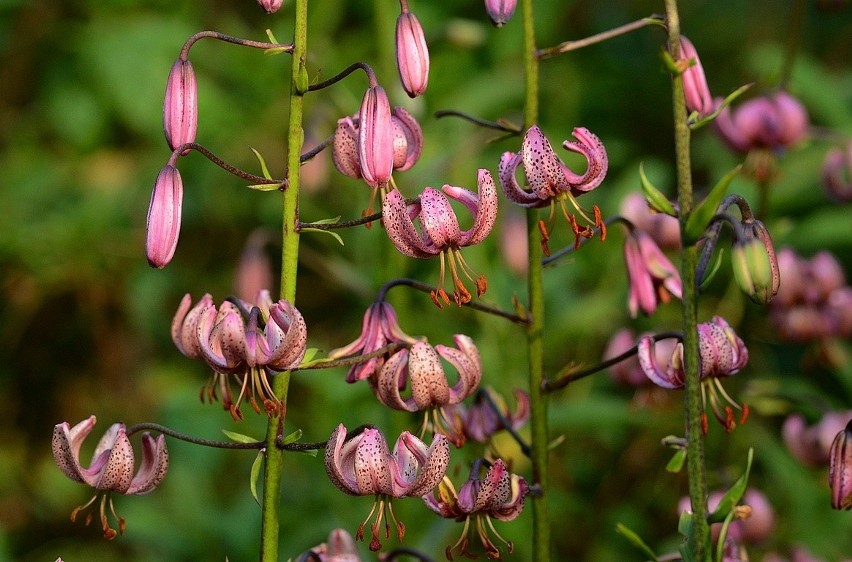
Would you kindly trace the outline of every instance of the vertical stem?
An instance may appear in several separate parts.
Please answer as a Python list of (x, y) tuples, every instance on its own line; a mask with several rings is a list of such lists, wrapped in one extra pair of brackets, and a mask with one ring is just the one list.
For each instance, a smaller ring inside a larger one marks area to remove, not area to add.
[[(296, 228), (298, 221), (298, 198), (300, 182), (300, 157), (304, 136), (303, 125), (303, 96), (308, 86), (307, 71), (305, 66), (307, 31), (307, 0), (295, 0), (294, 46), (291, 76), (291, 86), (288, 125), (287, 156), (287, 186), (283, 196), (281, 288), (281, 297), (295, 304), (297, 266), (299, 246), (299, 234)], [(261, 546), (261, 562), (279, 562), (280, 492), (283, 470), (283, 451), (276, 446), (277, 437), (283, 434), (290, 377), (290, 372), (282, 372), (275, 375), (272, 381), (273, 391), (284, 406), (279, 415), (269, 417), (266, 438), (266, 453), (263, 478)]]
[[(687, 440), (687, 463), (689, 492), (693, 517), (694, 542), (687, 545), (695, 562), (702, 562), (711, 560), (711, 549), (709, 543), (709, 527), (707, 521), (707, 500), (703, 435), (701, 427), (702, 403), (699, 373), (699, 358), (697, 324), (697, 304), (698, 296), (696, 276), (699, 251), (694, 243), (687, 245), (686, 240), (682, 240), (681, 269), (683, 292), (682, 309), (685, 380), (685, 429)], [(675, 75), (673, 79), (673, 106), (676, 160), (681, 232), (685, 232), (685, 226), (693, 207), (693, 192), (690, 155), (690, 131), (688, 127), (682, 75)], [(680, 26), (676, 0), (665, 0), (666, 19), (670, 54), (676, 61), (680, 53)]]
[[(547, 506), (548, 474), (548, 442), (547, 403), (541, 387), (544, 380), (543, 357), (544, 298), (542, 279), (542, 252), (538, 227), (538, 210), (527, 209), (528, 251), (528, 293), (531, 321), (527, 328), (528, 348), (529, 387), (531, 407), (531, 417), (532, 479), (540, 494), (532, 503), (533, 517), (533, 559), (537, 562), (550, 561), (550, 525)], [(533, 0), (522, 0), (523, 33), (525, 78), (524, 129), (538, 122), (538, 61), (536, 57), (536, 47), (533, 8)]]

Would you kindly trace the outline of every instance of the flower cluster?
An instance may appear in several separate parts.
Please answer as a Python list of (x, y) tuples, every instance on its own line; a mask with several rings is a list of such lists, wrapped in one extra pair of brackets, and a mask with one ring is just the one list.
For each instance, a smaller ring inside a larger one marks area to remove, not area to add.
[[(809, 125), (809, 118), (804, 106), (794, 97), (785, 91), (779, 91), (767, 96), (755, 98), (744, 103), (734, 110), (724, 107), (714, 122), (714, 128), (729, 147), (739, 152), (747, 152), (758, 147), (776, 150), (788, 148), (802, 141), (807, 133)], [(716, 100), (716, 106), (721, 104), (721, 100)]]
[(819, 252), (809, 259), (798, 256), (792, 249), (784, 248), (778, 252), (778, 262), (782, 283), (775, 298), (772, 302), (770, 318), (780, 337), (788, 341), (802, 342), (821, 340), (834, 337), (847, 338), (852, 336), (852, 287), (847, 285), (843, 269), (833, 255), (825, 251)]
[[(236, 420), (242, 419), (241, 402), (246, 396), (256, 413), (262, 411), (254, 396), (259, 397), (268, 415), (276, 415), (283, 407), (270, 386), (269, 377), (275, 373), (295, 368), (300, 364), (306, 351), (307, 331), (303, 317), (295, 307), (283, 299), (273, 304), (268, 291), (260, 291), (254, 304), (235, 298), (225, 301), (217, 308), (210, 295), (206, 293), (193, 307), (191, 295), (184, 295), (172, 323), (172, 339), (179, 351), (187, 357), (203, 359), (214, 371), (213, 378), (206, 388), (206, 396), (212, 401), (217, 398), (217, 389), (221, 393), (224, 406)], [(240, 388), (239, 395), (234, 400), (230, 382), (234, 377)]]

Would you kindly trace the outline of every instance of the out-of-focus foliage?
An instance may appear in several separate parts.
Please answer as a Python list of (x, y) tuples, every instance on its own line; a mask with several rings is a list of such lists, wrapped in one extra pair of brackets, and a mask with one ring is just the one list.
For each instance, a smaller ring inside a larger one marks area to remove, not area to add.
[[(201, 449), (169, 438), (172, 462), (164, 483), (148, 497), (116, 497), (117, 510), (129, 523), (126, 535), (106, 543), (97, 529), (68, 522), (68, 514), (90, 494), (57, 471), (48, 448), (52, 425), (97, 414), (100, 429), (114, 422), (154, 421), (210, 439), (223, 438), (221, 428), (261, 437), (265, 419), (252, 413), (239, 425), (217, 406), (199, 404), (197, 391), (209, 377), (204, 365), (181, 357), (169, 340), (169, 322), (182, 294), (228, 296), (242, 243), (257, 225), (279, 229), (280, 203), (276, 193), (255, 193), (196, 154), (180, 160), (185, 193), (183, 229), (174, 262), (162, 272), (149, 269), (144, 258), (144, 225), (150, 187), (169, 154), (161, 132), (161, 102), (168, 70), (188, 35), (206, 28), (264, 41), (266, 27), (286, 42), (292, 25), (289, 6), (268, 17), (251, 0), (181, 1), (150, 0), (35, 2), (0, 2), (0, 417), (0, 560), (248, 560), (256, 558), (260, 515), (248, 489), (253, 453)], [(488, 144), (496, 135), (463, 121), (431, 117), (437, 109), (458, 109), (489, 119), (521, 120), (523, 81), (519, 16), (497, 31), (490, 26), (481, 1), (410, 1), (425, 30), (432, 57), (429, 90), (411, 102), (398, 86), (392, 51), (396, 2), (335, 1), (310, 4), (309, 67), (312, 79), (325, 79), (357, 59), (372, 63), (395, 104), (407, 106), (421, 121), (427, 142), (420, 164), (395, 178), (407, 197), (446, 183), (473, 188), (479, 166), (495, 172), (501, 152), (519, 149), (517, 138)], [(805, 103), (819, 134), (780, 158), (780, 175), (772, 187), (765, 216), (778, 246), (790, 245), (807, 256), (826, 248), (840, 256), (850, 277), (852, 230), (849, 207), (830, 203), (819, 186), (819, 167), (832, 135), (852, 135), (852, 7), (846, 2), (808, 2), (801, 37), (791, 37), (791, 2), (760, 0), (749, 2), (683, 2), (681, 26), (697, 47), (713, 93), (723, 96), (748, 81), (757, 95), (775, 87), (788, 40), (801, 42), (788, 89)], [(676, 548), (677, 499), (686, 492), (685, 477), (664, 472), (669, 453), (658, 441), (680, 431), (681, 394), (656, 394), (644, 403), (600, 374), (553, 395), (550, 411), (553, 437), (566, 437), (553, 452), (550, 510), (557, 529), (554, 546), (559, 560), (638, 560), (642, 557), (614, 530), (623, 521), (660, 552)], [(726, 488), (740, 475), (748, 447), (756, 448), (751, 484), (765, 491), (779, 516), (775, 532), (752, 556), (801, 543), (828, 561), (852, 555), (852, 514), (830, 512), (825, 471), (802, 468), (787, 452), (778, 436), (783, 415), (795, 407), (814, 417), (825, 408), (849, 408), (852, 396), (848, 341), (829, 347), (782, 344), (769, 326), (766, 313), (739, 294), (726, 265), (704, 295), (700, 320), (722, 313), (746, 340), (752, 357), (747, 369), (726, 383), (729, 392), (752, 405), (752, 418), (730, 435), (712, 424), (706, 445), (710, 488)], [(583, 202), (614, 215), (624, 194), (639, 190), (639, 161), (658, 186), (673, 195), (670, 83), (658, 55), (665, 40), (661, 30), (646, 29), (542, 63), (541, 127), (554, 144), (568, 137), (575, 126), (586, 126), (602, 138), (610, 154), (607, 181)], [(265, 57), (258, 51), (204, 40), (191, 50), (199, 84), (199, 142), (240, 167), (259, 172), (249, 147), (259, 149), (276, 175), (283, 172), (289, 56)], [(402, 259), (378, 226), (342, 232), (345, 248), (326, 236), (304, 235), (297, 304), (308, 322), (310, 346), (326, 351), (355, 339), (363, 312), (383, 282), (401, 275), (436, 282), (438, 263)], [(570, 362), (597, 362), (609, 336), (626, 324), (645, 331), (677, 326), (677, 307), (669, 304), (652, 319), (629, 320), (620, 233), (615, 227), (604, 245), (595, 241), (546, 272), (548, 373)], [(426, 296), (395, 289), (391, 296), (404, 330), (446, 344), (457, 331), (472, 335), (483, 354), (484, 382), (504, 392), (526, 383), (522, 330), (504, 321), (451, 307), (438, 312)], [(419, 418), (381, 408), (365, 384), (345, 385), (343, 369), (298, 373), (291, 386), (288, 428), (303, 428), (306, 441), (324, 441), (337, 424), (377, 423), (390, 436), (418, 426)], [(282, 553), (290, 557), (323, 540), (333, 526), (354, 530), (369, 511), (370, 499), (344, 497), (327, 481), (320, 458), (293, 454), (287, 461), (283, 492)], [(590, 35), (663, 10), (661, 1), (537, 1), (537, 31), (541, 47)], [(305, 220), (358, 217), (370, 195), (362, 183), (338, 176), (324, 154), (300, 205)], [(306, 99), (308, 147), (332, 134), (337, 118), (356, 112), (367, 80), (357, 75)], [(508, 309), (515, 294), (524, 299), (524, 282), (505, 267), (498, 226), (488, 243), (465, 251), (466, 261), (489, 278), (488, 301)], [(413, 499), (394, 506), (408, 528), (407, 543), (439, 557), (461, 528), (431, 515)], [(711, 186), (738, 161), (706, 127), (694, 136), (693, 153), (698, 190)], [(516, 560), (528, 559), (529, 513), (498, 530), (516, 544)], [(507, 440), (499, 445), (521, 474), (529, 465)], [(568, 227), (557, 218), (552, 249), (570, 243)], [(756, 201), (754, 184), (739, 177), (730, 189)], [(464, 455), (456, 456), (450, 472), (457, 483), (468, 473)], [(503, 203), (500, 221), (518, 211)], [(840, 360), (828, 368), (827, 352)]]

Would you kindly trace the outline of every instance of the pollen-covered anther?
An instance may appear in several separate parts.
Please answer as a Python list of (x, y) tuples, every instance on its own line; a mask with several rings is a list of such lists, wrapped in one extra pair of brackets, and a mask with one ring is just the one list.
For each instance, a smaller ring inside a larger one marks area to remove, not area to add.
[(541, 237), (541, 245), (542, 251), (545, 256), (550, 256), (550, 251), (548, 243), (550, 237), (547, 231), (547, 226), (543, 220), (539, 220), (538, 225), (539, 230)]
[(487, 280), (484, 274), (480, 274), (480, 275), (476, 280), (477, 296), (480, 297), (487, 292)]
[(600, 241), (603, 242), (606, 240), (607, 230), (606, 224), (602, 218), (602, 215), (600, 209), (597, 205), (594, 205), (593, 208), (595, 224), (595, 227), (600, 230)]

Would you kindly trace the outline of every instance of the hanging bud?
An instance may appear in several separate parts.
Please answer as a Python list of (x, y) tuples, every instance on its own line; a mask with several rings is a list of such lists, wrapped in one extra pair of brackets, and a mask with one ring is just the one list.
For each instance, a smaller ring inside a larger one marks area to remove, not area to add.
[(260, 7), (264, 9), (269, 14), (277, 12), (283, 4), (283, 0), (257, 0)]
[(845, 429), (837, 434), (832, 444), (830, 454), (829, 480), (832, 496), (832, 508), (839, 510), (852, 510), (852, 420), (850, 420)]
[(685, 99), (688, 109), (697, 113), (702, 116), (708, 115), (714, 111), (714, 102), (708, 86), (703, 68), (696, 49), (689, 39), (681, 35), (681, 43), (680, 60), (686, 62), (690, 60), (695, 61), (692, 65), (683, 70), (682, 75)]
[(146, 252), (148, 261), (151, 266), (160, 269), (164, 268), (171, 260), (175, 252), (180, 230), (183, 192), (182, 179), (178, 170), (173, 165), (167, 164), (159, 173), (154, 185), (147, 217), (146, 236)]
[(185, 143), (195, 142), (197, 128), (197, 82), (192, 64), (187, 60), (178, 59), (173, 65), (169, 74), (165, 94), (163, 114), (163, 122), (165, 137), (169, 146), (173, 150)]
[(402, 1), (402, 12), (397, 19), (396, 30), (396, 51), (397, 67), (402, 85), (409, 97), (413, 98), (424, 93), (427, 87), (429, 68), (429, 55), (423, 29), (417, 17), (408, 11), (407, 2)]
[(359, 114), (358, 143), (358, 153), (362, 176), (366, 183), (374, 188), (387, 184), (390, 179), (394, 161), (393, 127), (389, 102), (386, 92), (381, 86), (376, 85), (370, 87), (365, 93)]
[(513, 15), (517, 6), (517, 0), (485, 0), (485, 5), (487, 13), (496, 27), (500, 27), (510, 20)]
[(735, 278), (741, 290), (754, 302), (758, 304), (767, 304), (775, 296), (780, 286), (780, 274), (773, 244), (768, 231), (760, 220), (750, 225), (744, 225), (747, 234), (744, 240), (736, 242), (732, 250), (732, 266)]

